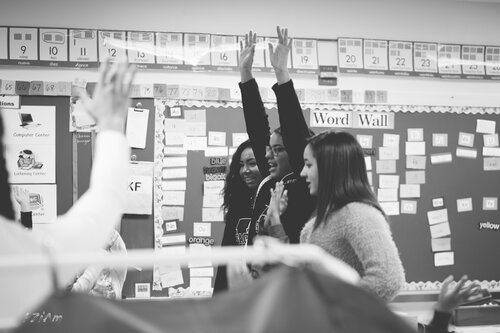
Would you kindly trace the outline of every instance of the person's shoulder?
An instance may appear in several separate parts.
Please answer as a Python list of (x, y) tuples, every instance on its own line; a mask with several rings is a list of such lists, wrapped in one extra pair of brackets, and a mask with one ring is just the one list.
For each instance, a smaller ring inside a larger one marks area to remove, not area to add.
[(382, 212), (372, 205), (362, 202), (351, 202), (346, 205), (341, 209), (339, 211), (340, 214), (344, 215), (350, 219), (355, 220), (364, 220), (368, 219), (373, 220), (386, 221), (384, 216), (383, 216)]

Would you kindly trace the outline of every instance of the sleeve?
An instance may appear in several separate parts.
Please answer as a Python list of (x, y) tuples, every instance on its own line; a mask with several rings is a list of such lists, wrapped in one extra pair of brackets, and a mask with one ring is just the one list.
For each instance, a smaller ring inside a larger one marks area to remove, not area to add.
[(233, 222), (233, 215), (231, 211), (228, 211), (225, 218), (225, 223), (222, 241), (220, 246), (233, 246), (238, 245), (236, 242), (236, 235), (235, 237), (236, 231), (236, 227), (234, 223)]
[(22, 212), (21, 210), (21, 216), (20, 214), (21, 220), (21, 224), (25, 227), (31, 229), (32, 229), (33, 224), (32, 221), (32, 213), (31, 211), (27, 212)]
[(282, 242), (285, 243), (290, 243), (289, 238), (285, 231), (282, 224), (279, 225), (274, 225), (269, 228), (269, 234), (270, 236), (278, 239)]
[(427, 326), (428, 330), (428, 332), (433, 333), (449, 333), (448, 329), (449, 321), (451, 317), (451, 314), (447, 313), (440, 312), (436, 310), (435, 309), (434, 314), (434, 315), (431, 321)]
[(129, 173), (129, 162), (130, 150), (124, 134), (112, 131), (106, 131), (98, 134), (95, 149), (95, 160), (92, 167), (90, 186), (86, 193), (80, 198), (66, 214), (58, 217), (57, 222), (47, 227), (48, 236), (56, 249), (75, 251), (101, 249), (108, 241), (114, 227), (121, 221), (121, 217), (125, 207), (126, 195), (126, 189)]
[(289, 81), (281, 85), (275, 84), (272, 88), (275, 93), (277, 101), (278, 111), (283, 141), (287, 151), (291, 167), (295, 173), (300, 174), (301, 171), (304, 165), (303, 158), (303, 152), (309, 137), (309, 129), (305, 120), (302, 109), (295, 90), (292, 79)]
[(392, 300), (397, 294), (403, 285), (405, 280), (403, 267), (395, 244), (392, 238), (388, 224), (384, 217), (379, 211), (372, 207), (364, 204), (353, 206), (346, 206), (347, 212), (345, 219), (342, 223), (347, 240), (353, 249), (362, 264), (363, 270), (360, 282), (360, 286), (375, 293), (380, 297), (386, 301)]
[(268, 117), (265, 111), (265, 108), (260, 95), (259, 88), (254, 78), (244, 83), (240, 83), (239, 85), (241, 92), (244, 117), (247, 131), (259, 170), (264, 179), (269, 173), (269, 167), (266, 156), (266, 148), (269, 144), (270, 131)]

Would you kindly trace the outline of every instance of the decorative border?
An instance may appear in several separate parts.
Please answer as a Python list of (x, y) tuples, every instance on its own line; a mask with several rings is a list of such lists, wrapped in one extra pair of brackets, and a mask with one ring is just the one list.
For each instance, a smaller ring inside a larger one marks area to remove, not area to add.
[[(154, 99), (155, 111), (155, 125), (154, 148), (154, 172), (153, 187), (154, 205), (153, 209), (154, 219), (154, 249), (160, 252), (162, 248), (161, 239), (163, 232), (162, 226), (163, 222), (161, 213), (161, 209), (163, 197), (162, 184), (162, 167), (163, 153), (164, 131), (164, 123), (165, 99)], [(162, 290), (160, 273), (159, 269), (159, 265), (155, 264), (153, 268), (153, 290)]]

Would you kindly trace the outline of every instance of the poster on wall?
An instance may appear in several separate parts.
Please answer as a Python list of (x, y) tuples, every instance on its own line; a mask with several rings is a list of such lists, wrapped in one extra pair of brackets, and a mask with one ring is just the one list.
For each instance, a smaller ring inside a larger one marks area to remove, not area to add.
[(152, 210), (153, 200), (152, 196), (153, 188), (153, 162), (133, 162), (131, 165), (131, 173), (129, 179), (129, 186), (127, 190), (127, 199), (124, 213), (129, 214), (152, 214)]
[(4, 139), (6, 150), (6, 163), (10, 174), (9, 183), (55, 183), (55, 157), (56, 153), (55, 140), (55, 107), (51, 106), (23, 106), (19, 109), (6, 109), (2, 110), (2, 114), (5, 130)]
[(29, 207), (32, 213), (32, 217), (33, 225), (38, 224), (44, 224), (56, 222), (57, 212), (57, 188), (55, 184), (41, 184), (37, 185), (33, 184), (24, 184), (20, 185), (11, 185), (11, 196), (15, 214), (16, 221), (19, 221), (20, 217), (20, 205), (16, 200), (14, 193), (17, 189), (20, 198), (26, 196), (29, 201)]

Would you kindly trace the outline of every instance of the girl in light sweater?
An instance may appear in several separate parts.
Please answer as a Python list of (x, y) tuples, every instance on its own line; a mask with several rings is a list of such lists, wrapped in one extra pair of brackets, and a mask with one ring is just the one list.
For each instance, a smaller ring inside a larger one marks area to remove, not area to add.
[[(310, 243), (318, 245), (332, 255), (344, 261), (357, 270), (361, 277), (360, 286), (372, 292), (388, 302), (396, 296), (405, 281), (404, 270), (385, 215), (378, 202), (368, 182), (363, 150), (355, 138), (350, 133), (339, 131), (325, 131), (311, 138), (304, 151), (304, 166), (301, 172), (309, 187), (310, 194), (317, 198), (316, 212), (304, 227), (300, 236), (301, 243)], [(272, 236), (283, 239), (284, 235), (280, 226), (279, 213), (283, 208), (283, 199), (287, 197), (282, 185), (278, 184), (271, 192), (272, 198), (266, 224)]]

